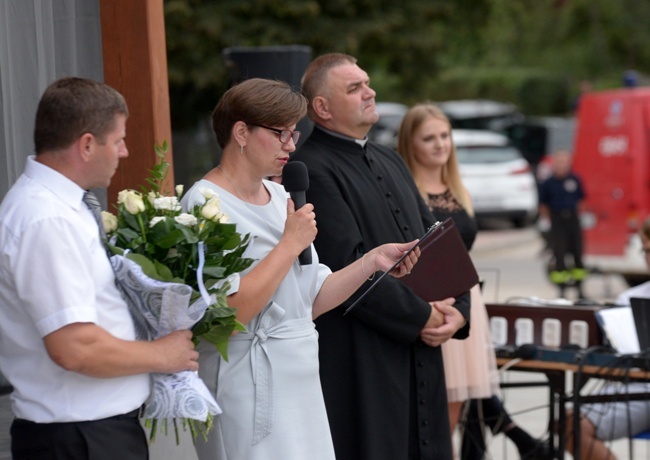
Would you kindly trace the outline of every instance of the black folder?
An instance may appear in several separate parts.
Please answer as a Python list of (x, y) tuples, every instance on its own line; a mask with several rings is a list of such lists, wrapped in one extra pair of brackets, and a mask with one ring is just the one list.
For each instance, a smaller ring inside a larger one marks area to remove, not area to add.
[(641, 353), (646, 353), (650, 348), (650, 298), (645, 298), (631, 297), (630, 302)]
[(449, 218), (442, 222), (438, 222), (431, 227), (410, 250), (387, 271), (382, 274), (344, 313), (349, 312), (359, 304), (377, 285), (387, 275), (416, 247), (420, 247), (421, 253), (418, 261), (409, 274), (399, 279), (405, 284), (411, 288), (418, 296), (427, 301), (442, 300), (449, 297), (457, 297), (465, 292), (478, 283), (478, 275), (459, 233), (452, 219)]

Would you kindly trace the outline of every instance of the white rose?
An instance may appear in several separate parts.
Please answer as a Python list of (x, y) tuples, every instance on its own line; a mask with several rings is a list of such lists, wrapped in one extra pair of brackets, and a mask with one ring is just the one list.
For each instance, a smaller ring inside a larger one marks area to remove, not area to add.
[(159, 222), (164, 220), (166, 218), (163, 216), (156, 216), (152, 218), (149, 224), (150, 227), (152, 228)]
[(211, 198), (202, 206), (201, 210), (201, 214), (205, 219), (213, 221), (217, 221), (219, 219), (220, 211), (220, 202), (219, 197), (215, 195)]
[(102, 222), (104, 229), (105, 233), (108, 234), (112, 233), (116, 231), (118, 227), (118, 220), (115, 215), (111, 213), (106, 211), (102, 211), (101, 214), (102, 218)]
[(217, 195), (213, 190), (205, 187), (201, 187), (200, 189), (199, 187), (199, 191), (203, 196), (206, 200), (206, 201), (211, 199), (212, 198)]
[(175, 196), (162, 196), (154, 199), (153, 204), (154, 208), (158, 210), (179, 211), (181, 208), (178, 202), (178, 198)]
[(145, 207), (142, 195), (134, 190), (126, 190), (118, 193), (118, 203), (122, 203), (130, 214), (135, 215), (145, 210)]
[(181, 184), (180, 184), (175, 187), (175, 191), (178, 198), (179, 197), (182, 195), (184, 188), (185, 187)]
[(175, 217), (174, 218), (175, 221), (180, 224), (189, 227), (195, 226), (198, 222), (198, 221), (196, 217), (190, 214), (186, 213), (181, 213), (181, 214)]
[(221, 216), (219, 218), (219, 222), (222, 223), (226, 223), (230, 222), (229, 217), (225, 214), (221, 214)]
[(118, 204), (122, 204), (125, 203), (126, 199), (126, 196), (129, 191), (130, 190), (123, 190), (118, 193), (117, 200)]

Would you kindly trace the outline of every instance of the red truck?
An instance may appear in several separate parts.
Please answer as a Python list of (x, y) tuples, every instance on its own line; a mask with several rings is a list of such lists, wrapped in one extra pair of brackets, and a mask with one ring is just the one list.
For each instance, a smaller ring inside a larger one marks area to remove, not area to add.
[(621, 274), (631, 286), (650, 279), (637, 233), (642, 222), (650, 213), (650, 87), (638, 87), (587, 93), (581, 97), (578, 109), (574, 151), (574, 170), (582, 177), (587, 196), (582, 217), (585, 239), (585, 257), (587, 265), (603, 272)]

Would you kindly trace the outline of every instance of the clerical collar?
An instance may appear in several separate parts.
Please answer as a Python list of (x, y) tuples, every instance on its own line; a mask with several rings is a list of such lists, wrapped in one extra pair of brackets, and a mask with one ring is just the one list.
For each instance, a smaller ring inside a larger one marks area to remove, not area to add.
[(329, 134), (335, 137), (350, 141), (352, 141), (358, 144), (363, 148), (365, 149), (366, 144), (368, 140), (367, 136), (362, 139), (357, 139), (337, 132), (330, 130), (326, 128), (321, 125), (317, 125), (319, 129), (320, 129)]

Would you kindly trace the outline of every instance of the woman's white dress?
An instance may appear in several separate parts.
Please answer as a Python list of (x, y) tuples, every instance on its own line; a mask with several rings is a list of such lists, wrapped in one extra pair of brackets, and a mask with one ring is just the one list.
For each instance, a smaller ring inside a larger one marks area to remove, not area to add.
[[(331, 272), (326, 266), (319, 264), (316, 252), (312, 250), (313, 264), (301, 266), (296, 261), (264, 310), (247, 325), (247, 332), (241, 332), (230, 339), (227, 362), (221, 358), (211, 344), (200, 344), (199, 373), (224, 412), (216, 418), (214, 429), (209, 433), (207, 442), (197, 439), (197, 452), (200, 460), (268, 460), (272, 459), (293, 460), (331, 460), (335, 458), (319, 377), (318, 352), (318, 337), (312, 319), (312, 304), (325, 279)], [(251, 242), (244, 255), (256, 260), (250, 270), (276, 246), (283, 234), (288, 196), (283, 187), (271, 181), (263, 181), (271, 196), (271, 201), (263, 206), (248, 204), (208, 180), (200, 180), (187, 193), (182, 202), (185, 209), (205, 201), (199, 189), (207, 187), (219, 195), (222, 209), (241, 234), (251, 233)], [(239, 275), (231, 279), (231, 293), (239, 289)]]

